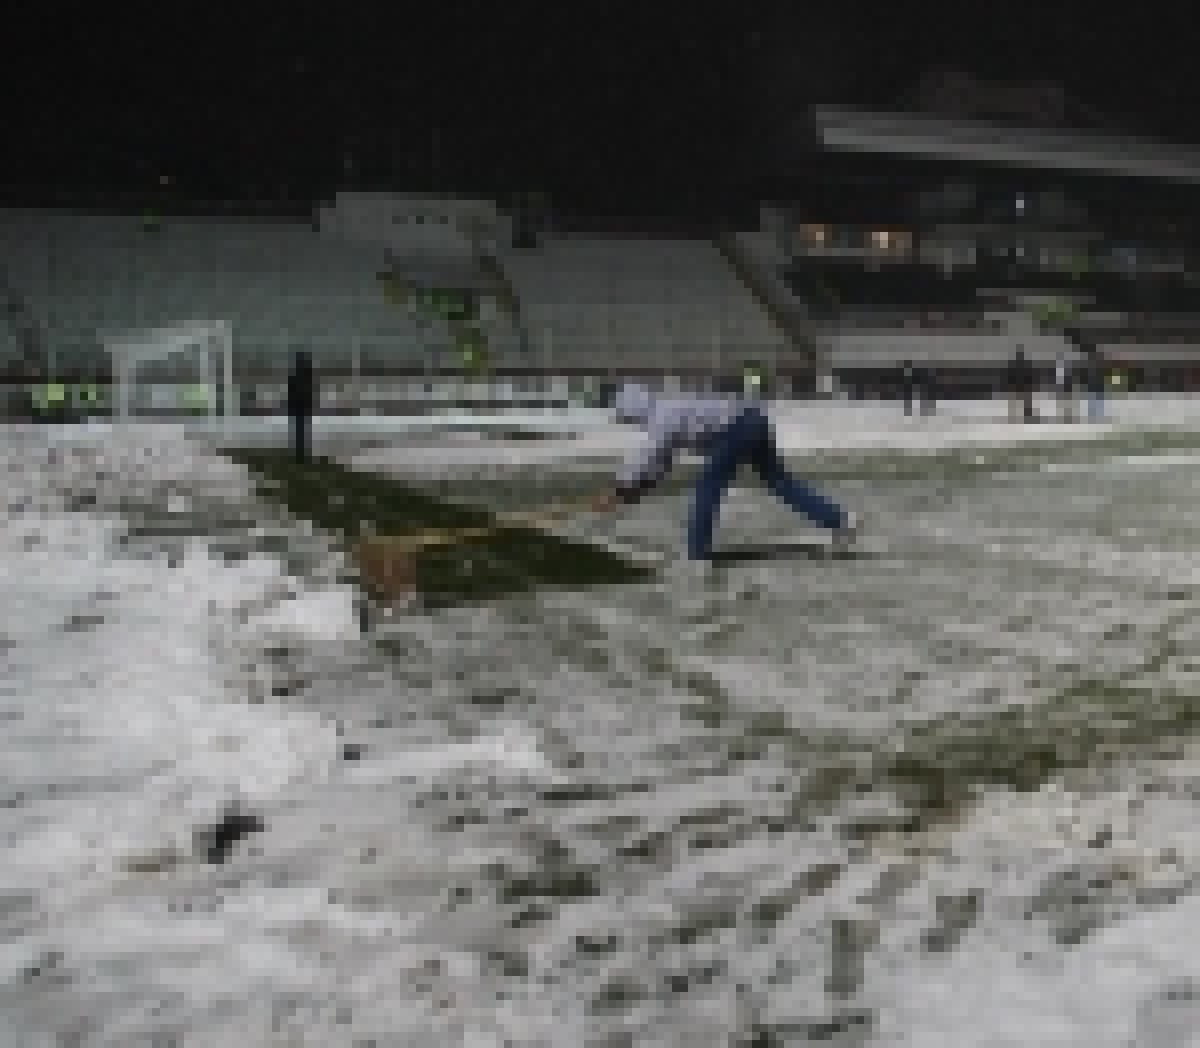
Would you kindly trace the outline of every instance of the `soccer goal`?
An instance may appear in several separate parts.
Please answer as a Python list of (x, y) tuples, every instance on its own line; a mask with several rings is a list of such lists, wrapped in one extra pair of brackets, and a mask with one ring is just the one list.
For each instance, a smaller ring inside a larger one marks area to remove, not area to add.
[(203, 415), (227, 420), (237, 415), (237, 397), (232, 375), (232, 336), (227, 321), (205, 321), (129, 334), (103, 336), (102, 343), (112, 359), (114, 388), (114, 417), (121, 421), (154, 418)]

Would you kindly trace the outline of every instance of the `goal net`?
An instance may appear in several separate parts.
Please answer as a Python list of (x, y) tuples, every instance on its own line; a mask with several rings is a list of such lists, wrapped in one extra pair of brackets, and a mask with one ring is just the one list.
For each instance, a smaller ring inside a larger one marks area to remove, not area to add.
[(228, 419), (236, 415), (237, 399), (232, 377), (232, 338), (227, 321), (198, 322), (130, 334), (104, 336), (102, 342), (112, 361), (114, 390), (113, 415), (120, 421), (203, 416)]

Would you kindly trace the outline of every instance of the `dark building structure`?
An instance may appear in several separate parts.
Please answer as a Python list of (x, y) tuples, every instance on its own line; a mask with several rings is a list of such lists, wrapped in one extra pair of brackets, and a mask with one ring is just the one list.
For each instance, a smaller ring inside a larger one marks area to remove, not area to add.
[(990, 85), (952, 72), (927, 78), (891, 112), (818, 105), (809, 114), (805, 160), (771, 185), (773, 225), (786, 262), (781, 271), (797, 296), (807, 301), (831, 370), (852, 385), (872, 386), (906, 357), (937, 368), (950, 395), (994, 388), (1017, 340), (1025, 344), (1039, 375), (1052, 367), (1053, 358), (1087, 338), (1145, 386), (1190, 387), (1200, 353), (1200, 149), (1152, 142), (1123, 132), (1052, 84)]

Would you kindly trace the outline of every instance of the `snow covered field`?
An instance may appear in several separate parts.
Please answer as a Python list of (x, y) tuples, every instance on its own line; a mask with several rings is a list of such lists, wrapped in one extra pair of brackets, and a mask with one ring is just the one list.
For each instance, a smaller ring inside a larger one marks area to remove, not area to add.
[[(0, 431), (4, 761), (0, 762), (0, 1045), (672, 1045), (787, 1044), (1187, 1046), (1200, 1024), (1200, 839), (1195, 816), (1199, 609), (1200, 433), (1189, 446), (1190, 410), (1157, 404), (1121, 421), (1181, 428), (1166, 450), (1121, 427), (1009, 426), (949, 403), (937, 419), (904, 421), (892, 405), (842, 406), (844, 427), (794, 408), (776, 413), (785, 449), (865, 450), (821, 474), (820, 484), (863, 512), (871, 528), (857, 557), (765, 556), (698, 574), (670, 570), (647, 585), (548, 593), (395, 620), (375, 639), (357, 636), (342, 556), (330, 539), (258, 502), (243, 471), (172, 428)], [(540, 461), (551, 443), (483, 442), (364, 451), (360, 465), (461, 478), (463, 497), (518, 499), (533, 461), (541, 497), (577, 483), (581, 446)], [(665, 551), (678, 544), (688, 496), (673, 491), (609, 522), (579, 521), (566, 530)], [(734, 492), (722, 517), (721, 542), (769, 547), (797, 536), (797, 522), (750, 483)], [(236, 802), (262, 822), (215, 865), (196, 835)], [(928, 455), (907, 471), (877, 449), (952, 447), (969, 440), (981, 447), (952, 461)], [(584, 456), (606, 461), (628, 435), (593, 431)], [(1017, 457), (998, 444), (1022, 436), (1064, 443)], [(1109, 437), (1093, 454), (1069, 446), (1085, 435)]]

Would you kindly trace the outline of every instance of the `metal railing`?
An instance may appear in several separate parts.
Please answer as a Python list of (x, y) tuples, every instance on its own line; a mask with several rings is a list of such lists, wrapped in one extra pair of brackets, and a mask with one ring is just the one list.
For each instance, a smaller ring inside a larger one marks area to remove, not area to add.
[(986, 331), (995, 329), (997, 323), (979, 310), (956, 310), (919, 312), (911, 309), (868, 308), (841, 309), (835, 321), (827, 326), (834, 330), (901, 330), (943, 333), (958, 331)]

